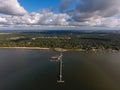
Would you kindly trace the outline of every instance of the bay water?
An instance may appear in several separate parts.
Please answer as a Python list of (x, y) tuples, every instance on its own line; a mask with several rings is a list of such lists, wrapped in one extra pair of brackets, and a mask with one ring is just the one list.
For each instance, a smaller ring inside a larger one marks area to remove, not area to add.
[(63, 78), (65, 82), (63, 83), (57, 83), (57, 79), (59, 71), (59, 63), (55, 62), (50, 62), (50, 58), (55, 55), (60, 53), (55, 51), (43, 50), (35, 50), (15, 49), (0, 49), (0, 90), (120, 90), (120, 53), (102, 54), (97, 54), (81, 52), (64, 52), (63, 55)]

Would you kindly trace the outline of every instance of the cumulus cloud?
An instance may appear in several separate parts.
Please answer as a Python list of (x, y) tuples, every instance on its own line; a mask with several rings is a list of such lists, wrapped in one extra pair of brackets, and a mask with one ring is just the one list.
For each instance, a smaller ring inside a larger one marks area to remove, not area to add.
[(2, 15), (0, 14), (0, 28), (4, 26), (5, 27), (17, 27), (15, 26), (24, 27), (29, 27), (27, 26), (35, 27), (33, 26), (37, 27), (42, 25), (53, 26), (61, 26), (70, 27), (75, 26), (84, 27), (88, 26), (97, 27), (120, 27), (120, 23), (119, 25), (120, 19), (114, 15), (118, 15), (120, 12), (120, 0), (61, 0), (61, 2), (60, 11), (65, 13), (59, 13), (57, 14), (49, 10), (45, 9), (40, 12), (27, 13), (27, 11), (19, 4), (18, 0), (0, 0), (0, 12)]
[(45, 13), (44, 13), (40, 15), (39, 22), (37, 23), (41, 24), (52, 25), (68, 25), (68, 23), (66, 19), (67, 19), (70, 17), (66, 14), (55, 14), (52, 12), (47, 13), (49, 12)]
[(52, 12), (48, 12), (48, 11), (46, 12), (42, 13), (44, 12), (37, 13), (35, 12), (30, 14), (26, 14), (23, 16), (16, 16), (6, 15), (2, 15), (0, 18), (0, 26), (19, 27), (17, 26), (22, 27), (37, 27), (42, 25), (53, 26), (68, 26), (66, 27), (76, 26), (83, 27), (90, 26), (95, 27), (93, 26), (98, 27), (108, 27), (112, 28), (116, 27), (120, 27), (120, 19), (119, 19), (116, 17), (106, 18), (94, 17), (88, 18), (90, 19), (83, 22), (73, 21), (69, 21), (70, 17), (69, 15), (65, 14), (56, 14)]
[(7, 21), (6, 18), (4, 18), (0, 17), (0, 24), (4, 24), (8, 22)]
[(27, 11), (19, 4), (18, 0), (0, 0), (0, 13), (4, 14), (13, 15), (23, 15), (27, 13)]
[[(71, 15), (71, 16), (74, 20), (82, 22), (84, 21), (88, 21), (90, 19), (88, 18), (95, 17), (110, 17), (115, 15), (119, 13), (120, 13), (120, 0), (62, 0), (61, 6), (60, 9), (62, 12), (65, 11), (70, 15)], [(72, 7), (74, 3), (74, 7), (70, 10), (69, 8), (71, 7), (72, 4)]]
[(6, 15), (2, 15), (2, 17), (0, 17), (0, 24), (7, 25), (15, 25), (13, 26), (18, 25), (25, 25), (23, 26), (28, 25), (58, 25), (63, 26), (68, 25), (68, 23), (66, 19), (69, 18), (69, 15), (65, 14), (56, 14), (50, 11), (43, 11), (45, 12), (36, 13), (36, 12), (28, 14), (26, 14), (22, 16), (16, 16)]
[(73, 26), (86, 27), (97, 27), (101, 28), (99, 27), (110, 28), (120, 28), (120, 18), (114, 17), (101, 18), (97, 18), (91, 17), (91, 19), (90, 17), (88, 21), (81, 22), (75, 21), (69, 22), (69, 25)]
[(98, 25), (101, 26), (113, 28), (116, 27), (120, 28), (120, 19), (118, 18), (116, 18), (112, 17), (108, 19), (106, 18), (102, 19), (102, 23)]

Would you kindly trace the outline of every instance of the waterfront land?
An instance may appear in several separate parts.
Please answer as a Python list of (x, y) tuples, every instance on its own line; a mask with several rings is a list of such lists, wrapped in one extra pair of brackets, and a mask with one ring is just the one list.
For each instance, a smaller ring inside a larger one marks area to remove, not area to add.
[(73, 50), (80, 51), (91, 51), (98, 52), (103, 51), (114, 52), (112, 51), (116, 52), (120, 51), (120, 32), (119, 30), (109, 31), (90, 31), (84, 30), (78, 31), (72, 30), (74, 31), (46, 31), (31, 31), (27, 30), (29, 31), (11, 31), (13, 32), (5, 31), (0, 31), (0, 48), (8, 48), (31, 49), (35, 49), (54, 50), (59, 51), (61, 47), (63, 49), (64, 49), (63, 51)]

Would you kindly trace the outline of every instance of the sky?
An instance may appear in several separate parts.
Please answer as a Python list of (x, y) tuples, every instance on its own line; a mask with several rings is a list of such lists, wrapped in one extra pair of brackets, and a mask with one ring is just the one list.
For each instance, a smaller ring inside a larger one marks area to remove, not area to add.
[(114, 29), (120, 29), (120, 0), (0, 0), (0, 30), (7, 29), (49, 29), (49, 28), (56, 29), (88, 29), (99, 29), (97, 30), (105, 29), (109, 30)]
[(62, 1), (58, 0), (35, 0), (37, 1), (33, 0), (18, 0), (21, 5), (24, 6), (25, 9), (29, 12), (37, 12), (41, 10), (41, 9), (45, 9), (45, 8), (47, 9), (52, 8), (50, 9), (54, 8), (54, 12), (57, 13), (59, 12), (59, 9), (60, 3)]

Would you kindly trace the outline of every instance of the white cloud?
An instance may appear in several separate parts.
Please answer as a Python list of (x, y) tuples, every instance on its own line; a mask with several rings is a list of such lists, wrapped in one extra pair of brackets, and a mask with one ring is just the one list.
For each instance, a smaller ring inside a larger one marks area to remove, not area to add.
[(104, 18), (102, 21), (101, 25), (100, 26), (110, 27), (111, 28), (116, 28), (114, 27), (120, 28), (120, 19), (119, 18), (111, 17), (112, 18), (107, 19), (109, 18)]
[(23, 15), (27, 13), (27, 11), (19, 4), (18, 0), (0, 0), (0, 13), (4, 14), (13, 15)]
[(69, 21), (67, 20), (71, 17), (69, 15), (65, 14), (56, 14), (52, 12), (36, 13), (35, 12), (30, 14), (26, 14), (23, 16), (16, 16), (6, 15), (2, 15), (0, 18), (0, 28), (4, 26), (4, 27), (8, 26), (6, 27), (14, 27), (12, 28), (16, 27), (14, 28), (19, 27), (19, 28), (22, 27), (38, 27), (43, 25), (52, 26), (67, 26), (67, 28), (72, 26), (81, 27), (88, 27), (86, 26), (95, 27), (106, 27), (111, 28), (120, 27), (120, 19), (117, 17), (106, 17), (108, 18), (99, 17), (95, 16), (97, 17), (92, 17), (87, 20), (83, 22), (73, 21)]
[(83, 22), (79, 22), (77, 21), (70, 22), (70, 25), (78, 26), (83, 27), (88, 27), (86, 26), (93, 27), (97, 27), (101, 28), (99, 27), (112, 28), (120, 28), (120, 18), (116, 17), (109, 17), (105, 18), (101, 17), (92, 17)]
[(8, 22), (7, 21), (6, 18), (4, 18), (0, 17), (0, 24), (4, 24)]
[(40, 16), (38, 24), (42, 24), (51, 25), (68, 25), (68, 21), (67, 23), (66, 19), (71, 17), (68, 16), (70, 15), (64, 14), (55, 14), (52, 12), (45, 12), (47, 13), (40, 14)]
[(0, 18), (0, 27), (4, 26), (5, 28), (5, 26), (10, 27), (36, 27), (43, 25), (45, 25), (50, 26), (48, 25), (55, 26), (65, 26), (69, 27), (74, 26), (84, 27), (88, 26), (95, 27), (110, 27), (108, 28), (120, 27), (120, 19), (119, 19), (116, 17), (111, 17), (107, 18), (95, 17), (97, 18), (93, 17), (89, 18), (89, 20), (83, 22), (71, 21), (67, 21), (67, 19), (71, 18), (66, 14), (56, 14), (52, 12), (47, 12), (45, 13), (35, 13), (27, 14), (23, 16), (16, 16), (6, 15), (2, 15)]
[[(14, 28), (19, 27), (17, 28), (24, 27), (38, 27), (42, 25), (53, 26), (61, 26), (66, 27), (68, 28), (72, 26), (79, 27), (110, 27), (108, 28), (120, 27), (120, 20), (119, 18), (114, 16), (114, 15), (119, 14), (120, 10), (119, 5), (120, 5), (119, 0), (116, 0), (116, 2), (112, 0), (61, 0), (63, 1), (61, 10), (64, 10), (70, 6), (68, 5), (75, 2), (73, 1), (77, 1), (79, 3), (74, 5), (76, 7), (69, 11), (68, 9), (67, 13), (55, 14), (55, 13), (48, 10), (44, 10), (38, 13), (39, 12), (27, 13), (27, 11), (19, 4), (18, 0), (0, 0), (0, 13), (3, 15), (0, 15), (0, 28), (5, 27), (10, 27)], [(80, 1), (84, 4), (83, 7), (80, 3), (79, 5)], [(87, 2), (91, 1), (94, 3), (89, 3)], [(71, 16), (73, 21), (70, 20)]]
[(6, 23), (2, 23), (0, 24), (6, 25), (10, 25), (14, 26), (19, 25), (25, 25), (23, 26), (30, 25), (30, 26), (37, 25), (58, 25), (63, 26), (68, 25), (68, 23), (66, 19), (71, 17), (68, 16), (70, 15), (64, 14), (56, 14), (52, 12), (48, 11), (43, 13), (42, 12), (38, 13), (34, 13), (36, 12), (30, 14), (26, 14), (22, 16), (16, 16), (6, 15), (2, 15), (0, 18), (0, 22), (4, 22)]

